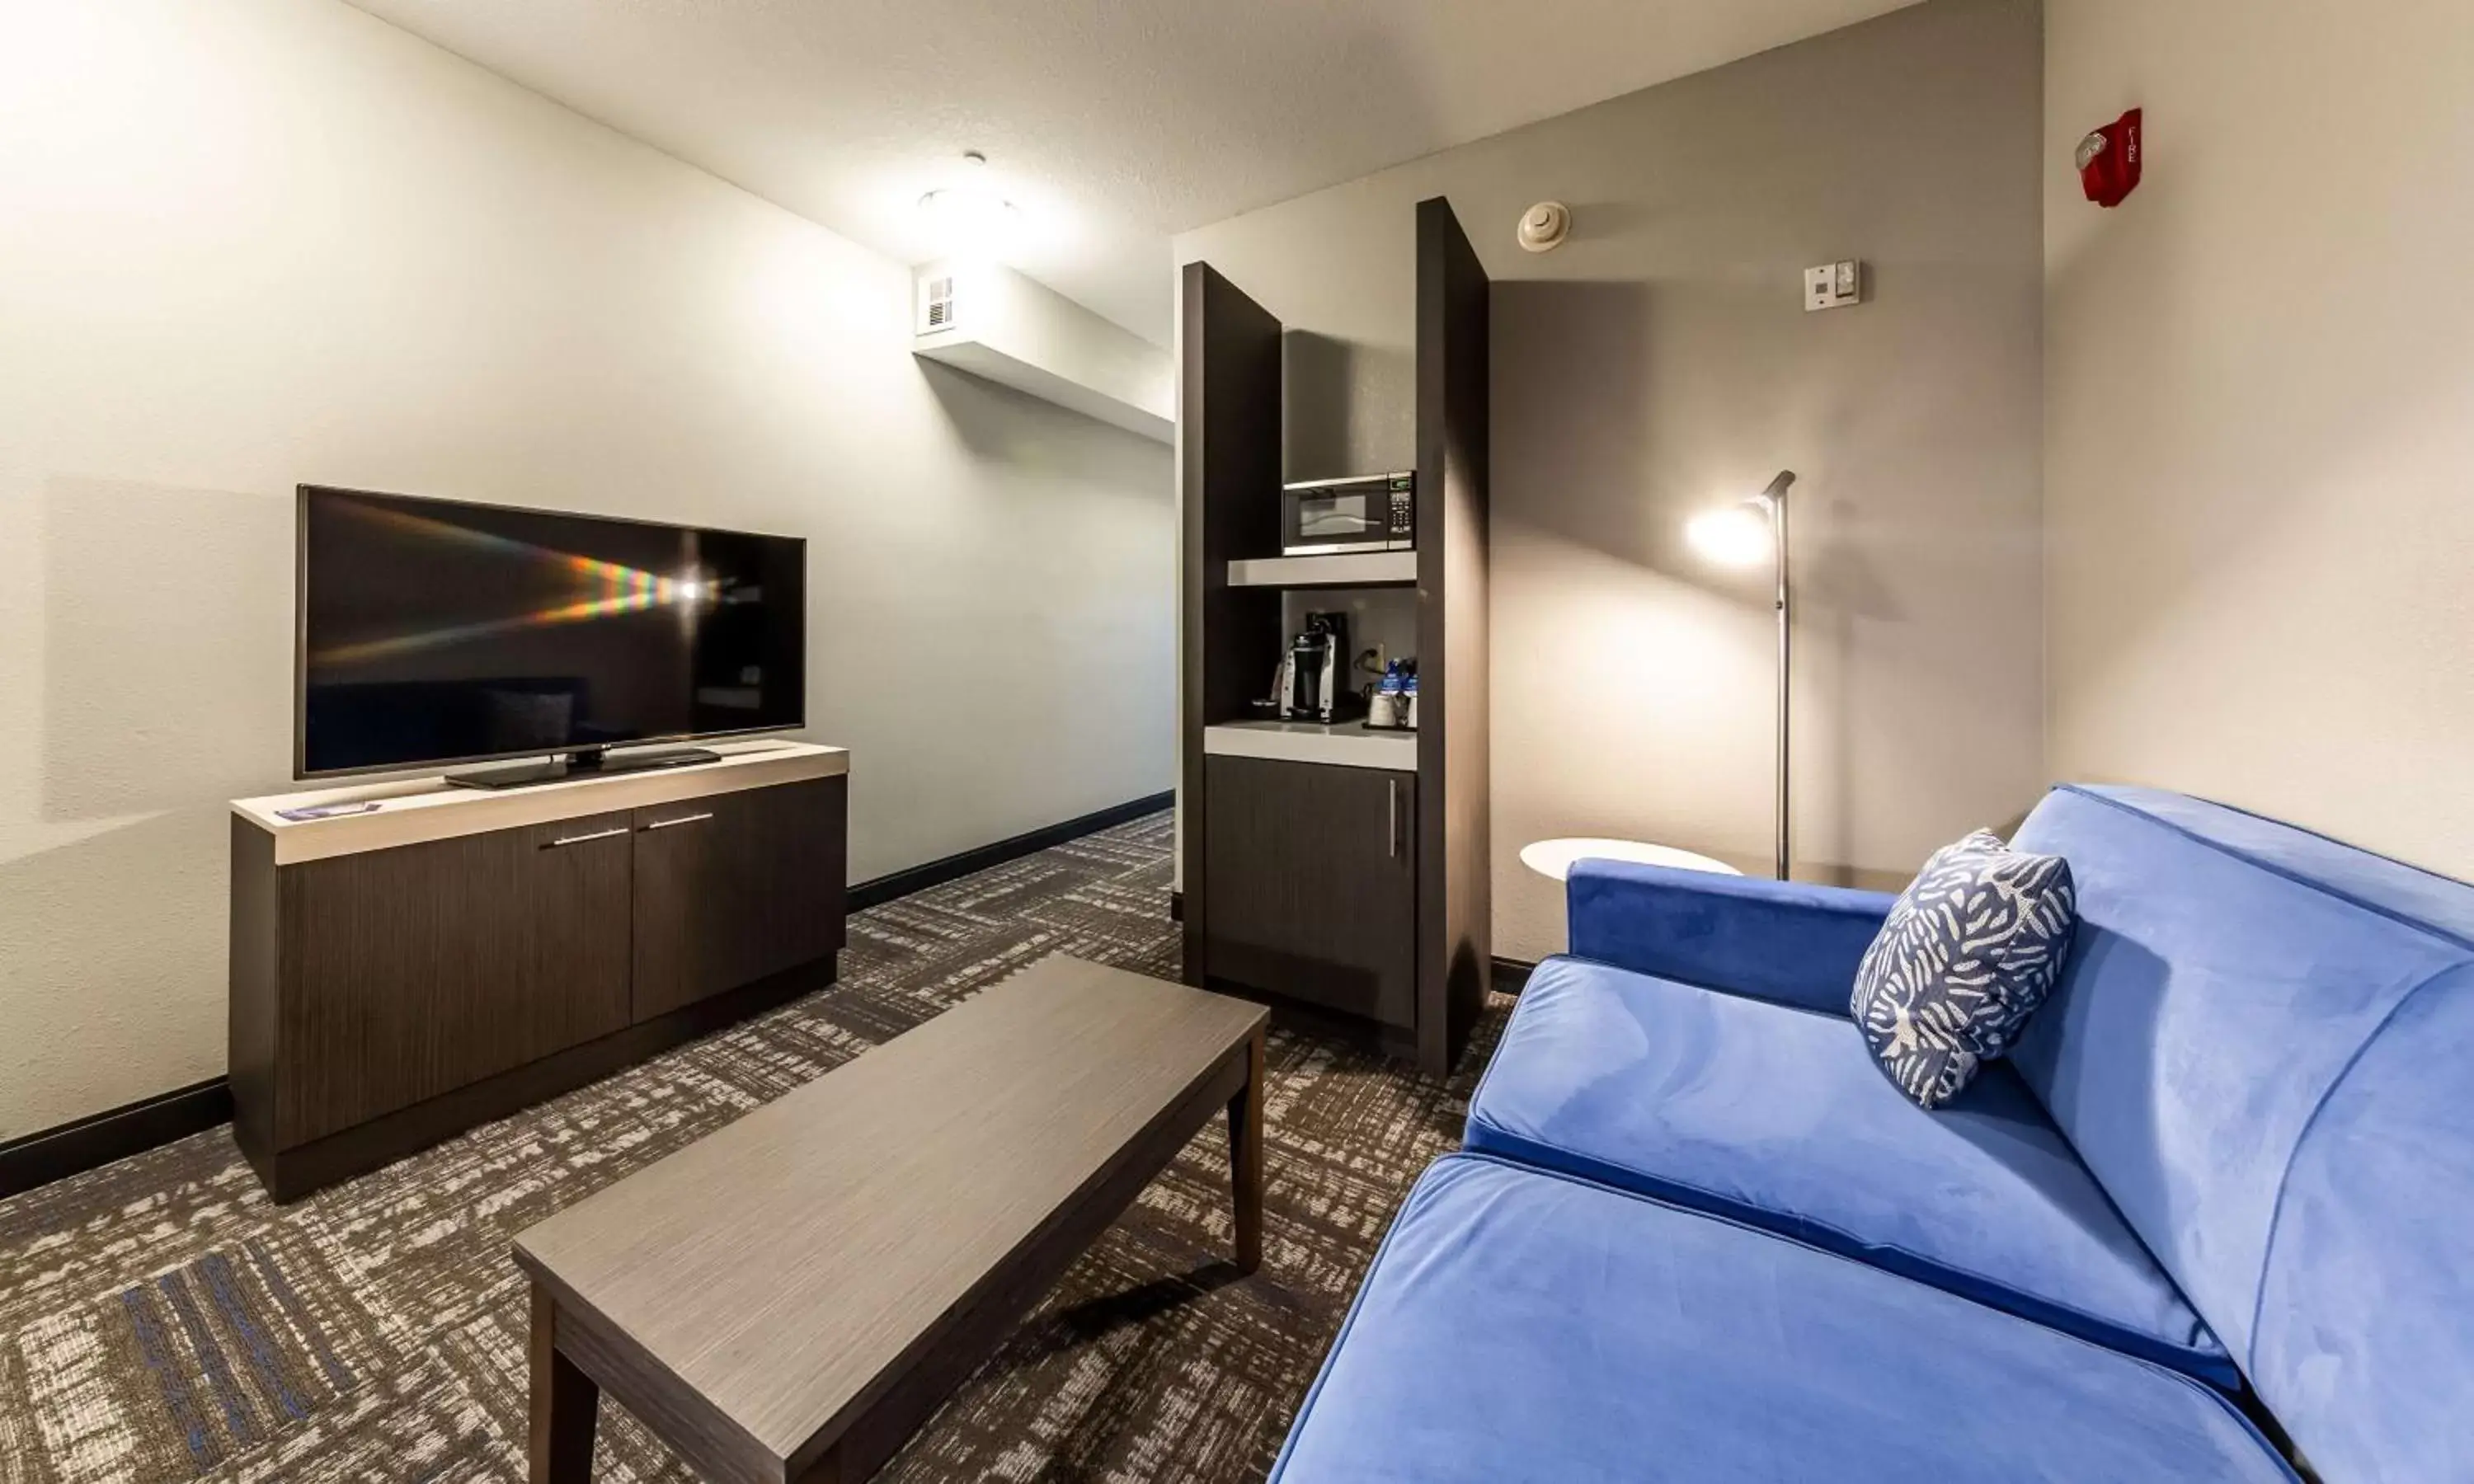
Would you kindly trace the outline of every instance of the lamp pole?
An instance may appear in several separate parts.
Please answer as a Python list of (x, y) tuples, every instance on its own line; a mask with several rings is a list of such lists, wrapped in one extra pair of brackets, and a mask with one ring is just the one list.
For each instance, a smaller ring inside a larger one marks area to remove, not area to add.
[(1781, 471), (1759, 495), (1771, 521), (1776, 577), (1775, 608), (1777, 627), (1776, 768), (1775, 875), (1781, 882), (1790, 878), (1790, 673), (1791, 631), (1787, 493), (1796, 477), (1792, 471)]

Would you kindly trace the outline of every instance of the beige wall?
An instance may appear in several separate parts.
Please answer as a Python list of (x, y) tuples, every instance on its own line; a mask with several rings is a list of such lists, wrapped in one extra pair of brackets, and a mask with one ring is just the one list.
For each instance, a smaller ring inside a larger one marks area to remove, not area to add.
[(330, 0), (32, 0), (0, 7), (0, 1139), (217, 1074), (224, 1065), (225, 798), (280, 788), (289, 775), (291, 487), (303, 480), (741, 526), (811, 538), (811, 735), (854, 748), (853, 874), (864, 878), (1168, 787), (1171, 778), (1173, 469), (1161, 446), (911, 359), (907, 270)]
[[(1207, 259), (1290, 325), (1288, 467), (1293, 479), (1411, 464), (1413, 202), (1447, 194), (1493, 277), (1493, 836), (1496, 952), (1530, 959), (1562, 946), (1561, 894), (1516, 864), (1519, 845), (1547, 835), (1601, 833), (1665, 841), (1767, 872), (1772, 803), (1772, 626), (1765, 575), (1712, 572), (1682, 545), (1681, 525), (1693, 510), (1757, 491), (1780, 467), (1797, 469), (1797, 861), (1804, 876), (1899, 885), (1939, 843), (2024, 813), (2044, 784), (2038, 532), (2040, 35), (2033, 0), (1936, 1), (1179, 236), (1178, 260)], [(1848, 311), (1803, 312), (1801, 269), (1843, 256), (1868, 261), (1871, 301)], [(1512, 241), (1520, 209), (1548, 197), (1574, 206), (1577, 236), (1553, 254), (1528, 255)]]
[[(2276, 815), (2459, 876), (2474, 876), (2474, 9), (2460, 0), (2395, 0), (2373, 6), (2216, 0), (2050, 0), (2047, 222), (2050, 760), (2058, 775), (2165, 785)], [(2077, 136), (2135, 104), (2147, 109), (2146, 182), (2123, 207), (2104, 212), (2081, 199), (2067, 156)]]

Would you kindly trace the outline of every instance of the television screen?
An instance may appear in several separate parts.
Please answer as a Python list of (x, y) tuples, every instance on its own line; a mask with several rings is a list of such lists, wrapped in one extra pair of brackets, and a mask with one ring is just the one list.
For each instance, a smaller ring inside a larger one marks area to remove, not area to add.
[(798, 728), (804, 724), (805, 541), (795, 539), (303, 486), (300, 489), (296, 769), (303, 778)]

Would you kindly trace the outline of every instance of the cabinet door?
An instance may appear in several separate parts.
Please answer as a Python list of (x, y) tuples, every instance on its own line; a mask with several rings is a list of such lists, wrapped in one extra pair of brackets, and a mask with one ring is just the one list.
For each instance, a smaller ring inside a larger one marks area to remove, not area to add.
[(1415, 1022), (1416, 777), (1408, 773), (1213, 755), (1205, 768), (1207, 965), (1213, 977), (1407, 1029)]
[(625, 1027), (629, 1015), (630, 819), (621, 812), (408, 846), (285, 867), (280, 874), (283, 977), (276, 1115), (278, 1143), (285, 1148), (365, 1121)]
[(843, 944), (846, 779), (829, 778), (724, 794), (635, 811), (634, 1019), (642, 1021), (837, 951)]

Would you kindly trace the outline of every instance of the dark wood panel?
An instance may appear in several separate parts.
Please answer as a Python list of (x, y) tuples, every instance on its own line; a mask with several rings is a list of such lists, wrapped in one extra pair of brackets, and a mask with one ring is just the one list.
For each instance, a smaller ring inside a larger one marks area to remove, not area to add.
[(1260, 1008), (1095, 965), (1053, 957), (523, 1233), (515, 1257), (554, 1296), (561, 1332), (570, 1312), (586, 1317), (585, 1372), (641, 1417), (691, 1423), (691, 1462), (716, 1478), (793, 1476), (819, 1465), (833, 1477), (863, 1477), (1201, 1124), (1225, 1107), (1252, 1073), (1251, 1046), (1265, 1020)]
[(318, 861), (279, 869), (282, 998), (274, 1104), (277, 1145), (298, 1144), (416, 1104), (618, 1029), (629, 1021), (631, 826), (627, 814), (614, 813)]
[(1207, 760), (1204, 810), (1209, 853), (1205, 873), (1212, 976), (1401, 1028), (1417, 1024), (1418, 777), (1396, 772), (1215, 755)]
[(235, 1141), (244, 1151), (271, 1151), (277, 1145), (276, 1090), (281, 995), (281, 898), (272, 835), (235, 815), (230, 821), (229, 898), (228, 1068)]
[(839, 949), (844, 937), (846, 780), (837, 777), (635, 810), (633, 1018), (648, 1019)]
[(1182, 770), (1180, 888), (1185, 895), (1183, 972), (1188, 983), (1201, 985), (1210, 971), (1204, 880), (1207, 874), (1202, 728), (1246, 717), (1253, 700), (1269, 694), (1283, 635), (1277, 589), (1232, 587), (1225, 582), (1229, 560), (1275, 556), (1278, 550), (1282, 390), (1280, 322), (1205, 263), (1186, 264), (1181, 280), (1180, 437), (1182, 515), (1180, 725)]
[(277, 1203), (289, 1202), (416, 1152), (483, 1123), (576, 1089), (655, 1055), (831, 985), (837, 977), (837, 960), (829, 956), (725, 994), (697, 1002), (667, 1016), (636, 1024), (303, 1144), (266, 1151), (242, 1144), (242, 1151)]
[(1483, 1005), (1492, 967), (1489, 636), (1490, 281), (1447, 201), (1440, 196), (1418, 203), (1416, 402), (1419, 584), (1420, 833), (1418, 1029), (1420, 1063), (1440, 1076), (1455, 1063)]

